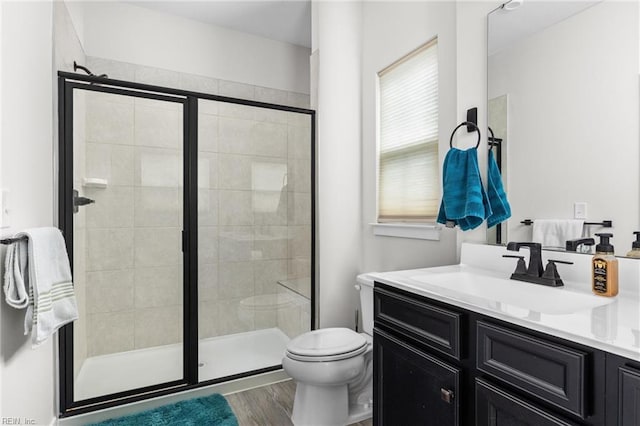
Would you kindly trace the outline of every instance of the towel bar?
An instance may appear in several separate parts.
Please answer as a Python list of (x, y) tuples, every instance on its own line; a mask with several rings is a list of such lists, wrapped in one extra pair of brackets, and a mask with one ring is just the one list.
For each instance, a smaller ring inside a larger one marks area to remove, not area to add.
[[(605, 228), (611, 228), (612, 226), (612, 221), (610, 220), (605, 220), (601, 222), (584, 222), (584, 225), (588, 225), (601, 226)], [(528, 226), (533, 224), (533, 220), (529, 219), (526, 219), (520, 222), (520, 223), (524, 225)]]
[(12, 238), (0, 239), (0, 244), (7, 245), (9, 245), (19, 241), (27, 240), (29, 238), (26, 236), (20, 236), (22, 237)]

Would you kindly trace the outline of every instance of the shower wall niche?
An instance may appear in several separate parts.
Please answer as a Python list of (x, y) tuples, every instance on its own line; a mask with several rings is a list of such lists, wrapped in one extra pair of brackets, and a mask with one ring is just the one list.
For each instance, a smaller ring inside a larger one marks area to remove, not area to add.
[[(80, 195), (96, 201), (73, 214), (73, 243), (74, 277), (81, 317), (73, 326), (72, 350), (73, 374), (65, 371), (66, 408), (108, 402), (115, 397), (134, 400), (138, 393), (158, 390), (169, 383), (173, 386), (207, 383), (278, 368), (288, 340), (312, 328), (313, 226), (313, 112), (308, 109), (307, 95), (88, 57), (88, 68), (108, 74), (113, 83), (101, 85), (115, 90), (101, 90), (99, 85), (73, 82), (73, 185)], [(187, 191), (197, 192), (197, 229), (189, 231), (197, 236), (197, 280), (184, 281), (189, 265), (182, 250), (185, 221), (196, 205), (184, 203)], [(187, 114), (197, 115), (197, 126), (187, 143), (197, 142), (197, 159), (185, 153), (185, 131), (192, 121)], [(197, 173), (197, 190), (186, 168), (190, 160)], [(197, 319), (190, 320), (185, 302), (197, 306)], [(197, 286), (197, 300), (184, 300), (192, 286)], [(196, 343), (187, 340), (186, 330), (197, 330)], [(188, 99), (195, 99), (197, 114), (187, 108)], [(138, 89), (139, 83), (157, 86), (155, 91)], [(197, 357), (185, 355), (188, 346), (197, 348)]]

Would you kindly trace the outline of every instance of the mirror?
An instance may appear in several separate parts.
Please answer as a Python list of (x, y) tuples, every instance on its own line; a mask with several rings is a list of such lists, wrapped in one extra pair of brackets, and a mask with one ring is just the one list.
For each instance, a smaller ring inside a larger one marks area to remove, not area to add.
[(521, 223), (527, 219), (581, 219), (579, 210), (583, 210), (586, 224), (612, 220), (613, 226), (584, 225), (584, 236), (594, 237), (595, 232), (612, 232), (616, 255), (623, 255), (631, 249), (632, 232), (639, 229), (640, 192), (639, 177), (639, 42), (637, 2), (593, 1), (523, 1), (518, 8), (501, 7), (488, 14), (488, 123), (499, 143), (492, 151), (501, 161), (503, 181), (512, 210), (511, 219), (488, 231), (488, 243), (504, 243), (508, 241), (532, 241), (532, 226)]

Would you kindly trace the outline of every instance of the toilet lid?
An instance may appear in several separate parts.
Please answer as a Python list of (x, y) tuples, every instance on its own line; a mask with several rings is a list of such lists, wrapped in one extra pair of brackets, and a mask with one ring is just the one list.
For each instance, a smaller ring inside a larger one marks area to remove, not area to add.
[(310, 358), (323, 357), (321, 358), (341, 356), (339, 358), (356, 355), (352, 352), (362, 353), (366, 350), (367, 340), (364, 336), (349, 329), (345, 328), (326, 328), (312, 331), (301, 335), (291, 340), (287, 346), (287, 352), (295, 358), (301, 357)]

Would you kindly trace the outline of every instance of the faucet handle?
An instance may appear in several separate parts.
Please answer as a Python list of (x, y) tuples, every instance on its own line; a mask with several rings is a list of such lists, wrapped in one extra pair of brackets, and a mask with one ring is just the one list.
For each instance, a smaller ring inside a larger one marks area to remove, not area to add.
[(553, 259), (549, 259), (548, 262), (558, 264), (566, 264), (570, 265), (575, 263), (574, 262), (568, 261), (559, 260)]
[(527, 270), (526, 269), (526, 265), (524, 260), (524, 256), (512, 255), (502, 255), (502, 257), (507, 258), (514, 258), (518, 259), (517, 265), (515, 270), (513, 274), (526, 274)]
[(549, 259), (546, 267), (542, 277), (548, 279), (553, 280), (556, 286), (563, 286), (563, 283), (557, 270), (556, 264), (573, 264), (573, 262), (559, 260)]

